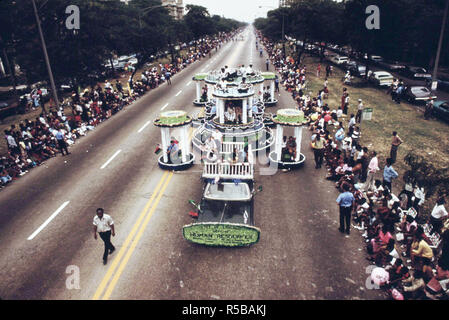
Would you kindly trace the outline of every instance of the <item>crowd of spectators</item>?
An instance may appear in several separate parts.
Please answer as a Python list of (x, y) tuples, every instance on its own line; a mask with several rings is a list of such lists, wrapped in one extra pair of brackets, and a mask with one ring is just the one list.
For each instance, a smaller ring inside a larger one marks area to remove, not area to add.
[[(340, 227), (340, 231), (349, 234), (351, 228), (360, 230), (366, 244), (367, 258), (372, 265), (384, 272), (387, 276), (379, 285), (395, 299), (447, 299), (449, 276), (449, 225), (448, 214), (445, 208), (445, 195), (440, 194), (431, 214), (423, 212), (422, 206), (425, 201), (425, 192), (420, 181), (408, 181), (400, 193), (393, 189), (393, 180), (399, 177), (393, 166), (396, 161), (397, 151), (402, 140), (397, 133), (393, 131), (391, 149), (381, 173), (376, 152), (361, 144), (361, 133), (360, 124), (362, 120), (363, 102), (360, 98), (357, 104), (357, 114), (348, 115), (350, 107), (349, 93), (347, 88), (342, 88), (341, 105), (331, 107), (326, 102), (329, 92), (327, 77), (331, 75), (327, 67), (322, 89), (315, 94), (307, 90), (307, 67), (290, 57), (284, 55), (284, 51), (258, 33), (259, 39), (266, 49), (270, 59), (281, 77), (281, 83), (297, 103), (297, 107), (304, 112), (310, 121), (309, 127), (312, 131), (311, 146), (315, 155), (316, 169), (320, 169), (323, 161), (326, 165), (328, 180), (333, 181), (342, 194), (346, 192), (351, 193), (350, 220), (346, 230)], [(341, 225), (345, 220), (340, 217)]]
[[(238, 31), (227, 34), (223, 34), (213, 37), (207, 37), (198, 41), (193, 45), (185, 49), (186, 53), (179, 57), (172, 64), (160, 64), (149, 67), (142, 71), (140, 78), (136, 79), (136, 70), (130, 69), (128, 81), (125, 87), (119, 80), (111, 81), (106, 80), (103, 86), (99, 84), (86, 89), (82, 92), (73, 92), (71, 97), (66, 100), (58, 111), (53, 106), (47, 114), (43, 113), (33, 120), (26, 119), (18, 124), (12, 124), (9, 129), (4, 131), (8, 152), (0, 157), (0, 189), (26, 173), (32, 168), (40, 165), (48, 159), (54, 157), (60, 152), (63, 156), (69, 154), (67, 147), (73, 145), (80, 137), (85, 136), (88, 131), (94, 130), (97, 125), (106, 120), (149, 91), (154, 89), (164, 83), (170, 85), (172, 77), (196, 61), (211, 56), (213, 49), (217, 51), (224, 43), (233, 40)], [(67, 107), (71, 107), (71, 114), (65, 114)]]

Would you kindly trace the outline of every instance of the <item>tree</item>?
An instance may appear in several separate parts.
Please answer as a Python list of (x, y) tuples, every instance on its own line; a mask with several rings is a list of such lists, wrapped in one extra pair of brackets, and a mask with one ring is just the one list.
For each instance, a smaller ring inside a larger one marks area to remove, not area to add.
[(191, 31), (195, 38), (200, 38), (205, 35), (210, 34), (213, 27), (212, 21), (209, 14), (208, 10), (204, 7), (195, 5), (186, 5), (187, 13), (184, 18), (184, 20)]
[[(86, 0), (71, 0), (70, 2), (58, 0), (36, 0), (44, 36), (55, 79), (59, 82), (68, 77), (76, 84), (87, 84), (87, 75), (94, 71), (102, 71), (105, 63), (109, 60), (113, 66), (112, 60), (116, 55), (138, 54), (141, 62), (151, 55), (168, 48), (171, 50), (176, 43), (189, 41), (220, 32), (233, 30), (243, 25), (237, 21), (216, 16), (211, 18), (205, 7), (187, 5), (188, 12), (184, 20), (176, 21), (170, 16), (168, 10), (161, 6), (160, 0), (133, 0), (127, 5), (119, 0), (98, 1)], [(31, 2), (27, 0), (0, 0), (0, 51), (4, 59), (8, 56), (12, 66), (18, 64), (26, 77), (28, 84), (44, 80), (48, 77)], [(81, 14), (80, 30), (67, 30), (65, 23), (69, 15), (64, 12), (69, 4), (78, 6)]]

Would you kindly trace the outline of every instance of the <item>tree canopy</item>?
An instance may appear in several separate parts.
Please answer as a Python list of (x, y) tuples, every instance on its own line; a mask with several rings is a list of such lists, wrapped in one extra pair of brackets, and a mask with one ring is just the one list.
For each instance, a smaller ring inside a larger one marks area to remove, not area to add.
[[(167, 49), (172, 45), (191, 41), (201, 37), (229, 31), (242, 26), (240, 22), (216, 16), (210, 17), (206, 8), (198, 6), (187, 6), (188, 11), (184, 19), (178, 21), (171, 17), (167, 9), (162, 6), (160, 0), (132, 0), (128, 5), (118, 0), (35, 0), (38, 10), (49, 56), (56, 79), (69, 78), (84, 78), (87, 73), (102, 69), (102, 65), (114, 55), (138, 54), (143, 58)], [(0, 50), (3, 59), (6, 53), (10, 61), (20, 66), (30, 84), (48, 78), (31, 0), (0, 0)], [(68, 5), (76, 5), (80, 11), (80, 30), (70, 30), (66, 28), (66, 19), (70, 16), (65, 11)]]
[[(280, 8), (269, 12), (266, 18), (256, 19), (254, 25), (268, 37), (277, 41), (281, 38), (282, 22), (282, 16), (284, 16), (285, 34), (300, 40), (326, 42), (330, 42), (341, 45), (348, 45), (357, 50), (366, 53), (379, 54), (387, 58), (411, 63), (427, 67), (431, 66), (436, 53), (446, 0), (397, 0), (393, 1), (381, 0), (348, 0), (341, 2), (336, 2), (332, 0), (303, 0), (294, 2), (290, 8)], [(364, 12), (369, 5), (377, 5), (380, 10), (380, 29), (367, 30), (365, 22), (369, 15)], [(447, 26), (442, 50), (441, 63), (449, 66), (449, 55), (443, 53), (449, 52), (449, 26)]]

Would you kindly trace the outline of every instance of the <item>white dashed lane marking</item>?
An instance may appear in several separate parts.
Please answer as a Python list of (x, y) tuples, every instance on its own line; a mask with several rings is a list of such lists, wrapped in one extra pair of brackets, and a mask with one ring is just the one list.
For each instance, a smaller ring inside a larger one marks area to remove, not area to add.
[(140, 133), (151, 123), (151, 122), (152, 121), (147, 121), (149, 122), (146, 122), (144, 126), (137, 132)]
[(38, 234), (57, 216), (69, 203), (71, 201), (66, 201), (40, 226), (34, 233), (27, 238), (27, 240), (33, 240), (36, 236)]
[(102, 169), (106, 168), (113, 160), (121, 151), (122, 150), (118, 150), (103, 166), (100, 168)]

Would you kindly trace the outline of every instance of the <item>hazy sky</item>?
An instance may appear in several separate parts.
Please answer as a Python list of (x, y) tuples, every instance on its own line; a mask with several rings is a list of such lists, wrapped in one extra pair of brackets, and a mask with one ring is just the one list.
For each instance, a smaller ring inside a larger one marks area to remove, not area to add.
[[(211, 15), (217, 14), (218, 15), (223, 16), (245, 22), (252, 22), (257, 17), (264, 16), (265, 18), (267, 12), (279, 6), (279, 0), (184, 0), (184, 5), (191, 4), (200, 5), (207, 8)], [(262, 9), (258, 7), (262, 5)]]

